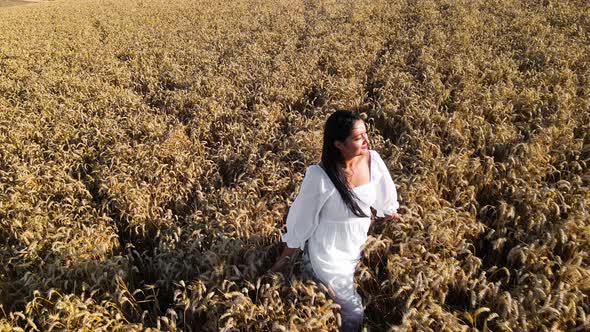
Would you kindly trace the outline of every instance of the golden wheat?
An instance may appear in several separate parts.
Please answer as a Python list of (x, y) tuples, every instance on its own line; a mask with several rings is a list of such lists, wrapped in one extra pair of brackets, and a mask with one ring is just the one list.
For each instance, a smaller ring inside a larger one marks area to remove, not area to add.
[(590, 111), (590, 4), (586, 1), (444, 1), (341, 1), (323, 0), (285, 1), (55, 0), (28, 6), (0, 8), (0, 331), (47, 330), (204, 330), (239, 331), (336, 330), (341, 323), (339, 308), (330, 297), (329, 290), (308, 277), (298, 262), (282, 274), (265, 275), (277, 256), (284, 219), (308, 165), (319, 160), (323, 122), (333, 108), (358, 108), (368, 125), (373, 148), (380, 152), (395, 179), (405, 212), (401, 222), (373, 225), (356, 278), (366, 304), (366, 330), (435, 331), (589, 330), (590, 326)]

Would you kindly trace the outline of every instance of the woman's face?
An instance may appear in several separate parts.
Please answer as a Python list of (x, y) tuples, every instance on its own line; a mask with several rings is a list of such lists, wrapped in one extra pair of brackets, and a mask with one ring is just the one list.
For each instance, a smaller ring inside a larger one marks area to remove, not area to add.
[(335, 141), (335, 145), (341, 152), (344, 159), (350, 159), (356, 156), (361, 155), (368, 153), (369, 147), (369, 141), (367, 131), (363, 120), (357, 120), (354, 124), (350, 135), (343, 141)]

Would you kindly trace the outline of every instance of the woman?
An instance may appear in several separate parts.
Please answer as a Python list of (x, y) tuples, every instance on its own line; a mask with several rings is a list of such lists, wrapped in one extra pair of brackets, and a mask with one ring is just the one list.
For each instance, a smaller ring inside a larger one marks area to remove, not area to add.
[(342, 331), (355, 331), (359, 329), (363, 318), (363, 308), (360, 295), (356, 291), (354, 283), (355, 268), (360, 259), (362, 247), (366, 241), (370, 224), (371, 207), (375, 208), (378, 216), (387, 221), (401, 218), (396, 212), (399, 206), (396, 189), (385, 164), (377, 152), (369, 149), (369, 141), (365, 125), (356, 111), (339, 110), (330, 115), (325, 125), (322, 156), (320, 165), (313, 165), (308, 167), (299, 192), (287, 215), (287, 233), (281, 238), (287, 245), (280, 257), (270, 270), (274, 272), (281, 270), (290, 259), (301, 250), (305, 249), (304, 258), (308, 260), (308, 267), (316, 278), (330, 288), (335, 300), (341, 307)]

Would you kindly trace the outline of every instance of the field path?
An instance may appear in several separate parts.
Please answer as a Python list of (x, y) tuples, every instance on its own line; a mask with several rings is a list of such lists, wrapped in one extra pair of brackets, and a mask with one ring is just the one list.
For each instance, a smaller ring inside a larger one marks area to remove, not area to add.
[(0, 0), (0, 8), (5, 7), (10, 7), (17, 6), (28, 5), (41, 2), (43, 0)]

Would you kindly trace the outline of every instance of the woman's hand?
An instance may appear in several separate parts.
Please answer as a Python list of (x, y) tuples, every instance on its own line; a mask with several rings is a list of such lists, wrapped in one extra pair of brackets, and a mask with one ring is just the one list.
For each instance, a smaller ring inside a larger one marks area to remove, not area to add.
[(401, 220), (401, 215), (397, 213), (393, 213), (395, 214), (388, 215), (384, 215), (383, 219), (381, 220), (384, 222), (393, 221), (397, 221)]
[(297, 248), (293, 248), (285, 247), (280, 257), (279, 258), (271, 268), (268, 273), (275, 273), (281, 271), (291, 260), (291, 259), (301, 251), (301, 249)]

